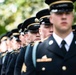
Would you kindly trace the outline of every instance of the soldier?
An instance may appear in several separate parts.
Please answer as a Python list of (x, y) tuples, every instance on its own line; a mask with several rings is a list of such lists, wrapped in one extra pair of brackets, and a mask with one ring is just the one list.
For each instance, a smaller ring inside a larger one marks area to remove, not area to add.
[[(39, 32), (40, 33), (40, 38), (42, 39), (40, 41), (36, 42), (33, 47), (37, 48), (38, 44), (39, 44), (48, 38), (49, 36), (51, 36), (53, 32), (53, 24), (52, 23), (51, 24), (49, 18), (50, 17), (50, 12), (49, 9), (44, 9), (38, 12), (37, 12), (36, 17), (39, 20), (39, 23), (40, 23)], [(26, 57), (29, 57), (27, 56), (25, 57), (24, 61), (25, 60), (25, 63), (27, 58)], [(33, 57), (35, 57), (35, 55), (34, 54), (32, 54), (33, 56), (32, 56), (32, 59), (33, 59)], [(27, 55), (27, 52), (24, 54)], [(33, 63), (34, 65), (35, 66), (34, 62)], [(36, 45), (36, 47), (35, 46)], [(35, 51), (34, 52), (35, 53)], [(30, 48), (29, 48), (30, 49)], [(35, 49), (34, 49), (35, 50)], [(33, 52), (32, 53), (33, 53)], [(33, 60), (34, 61), (34, 60)]]
[(1, 68), (2, 72), (1, 75), (5, 75), (6, 68), (8, 59), (10, 54), (12, 50), (10, 37), (11, 36), (11, 32), (7, 32), (7, 37), (8, 37), (6, 42), (7, 46), (7, 52), (5, 56), (4, 55), (5, 59), (4, 62), (2, 66), (2, 70)]
[(39, 33), (40, 33), (41, 41), (44, 41), (44, 39), (50, 36), (53, 32), (53, 25), (54, 24), (50, 23), (49, 16), (50, 18), (50, 13), (49, 9), (42, 9), (44, 10), (39, 10), (41, 11), (37, 12), (36, 16), (39, 20), (40, 24)]
[[(26, 24), (28, 32), (28, 39), (29, 43), (34, 42), (38, 40), (40, 40), (39, 29), (40, 26), (38, 21), (37, 23), (35, 19), (36, 19), (36, 17), (32, 17), (28, 19), (24, 22), (24, 26)], [(30, 39), (30, 37), (31, 37), (31, 38)]]
[(16, 59), (19, 53), (21, 45), (21, 42), (19, 38), (19, 34), (18, 29), (14, 29), (10, 32), (12, 32), (12, 34), (11, 38), (13, 51), (11, 52), (9, 57), (7, 63), (8, 64), (6, 68), (6, 75), (13, 75), (14, 74), (14, 70)]
[(37, 48), (36, 52), (36, 56), (35, 63), (36, 61), (36, 66), (34, 67), (32, 60), (32, 49), (31, 51), (30, 49), (28, 53), (29, 57), (27, 57), (26, 62), (27, 71), (26, 69), (26, 75), (75, 75), (76, 73), (75, 69), (76, 65), (75, 63), (76, 63), (76, 37), (73, 33), (72, 30), (72, 25), (74, 17), (73, 10), (74, 6), (73, 5), (74, 0), (70, 1), (72, 0), (45, 0), (46, 3), (49, 4), (50, 8), (50, 21), (53, 25), (54, 30), (52, 36), (50, 37), (46, 40), (40, 44), (39, 45)]
[[(14, 73), (19, 75), (20, 74), (21, 75), (21, 74), (25, 74), (25, 71), (26, 67), (24, 63), (23, 65), (24, 60), (24, 56), (26, 49), (27, 44), (28, 46), (28, 39), (27, 41), (28, 37), (27, 34), (28, 36), (28, 30), (27, 30), (25, 25), (23, 24), (22, 24), (19, 31), (20, 35), (21, 42), (22, 41), (26, 44), (22, 46), (24, 47), (21, 46), (21, 50), (18, 56), (16, 62), (16, 66), (15, 64), (16, 67), (14, 71), (15, 71)], [(22, 68), (23, 68), (23, 69), (22, 70)], [(16, 71), (17, 70), (17, 73)], [(19, 73), (19, 74), (18, 74), (18, 73)]]
[(1, 69), (1, 75), (4, 75), (5, 73), (4, 69), (3, 71), (3, 67), (5, 60), (5, 58), (7, 53), (8, 47), (7, 46), (7, 42), (8, 36), (7, 38), (7, 33), (6, 33), (2, 35), (0, 41), (1, 39), (1, 45), (0, 43), (1, 51), (1, 58), (0, 56), (2, 66)]
[(6, 44), (7, 38), (8, 38), (6, 33), (2, 35), (1, 38), (1, 52), (7, 52), (7, 42)]
[(14, 29), (10, 32), (12, 32), (12, 34), (11, 38), (13, 50), (19, 49), (21, 46), (21, 40), (19, 38), (19, 34), (18, 29)]
[[(39, 30), (40, 24), (39, 26), (39, 22), (35, 21), (36, 17), (33, 17), (26, 19), (23, 24), (22, 28), (24, 28), (24, 33), (27, 34), (25, 38), (28, 40), (25, 42), (31, 43), (35, 41), (40, 40)], [(24, 63), (24, 59), (26, 48), (27, 44), (24, 48), (22, 48), (16, 62), (15, 68), (14, 75), (21, 75), (21, 71), (23, 63)], [(26, 71), (25, 69), (24, 73)], [(27, 29), (26, 30), (26, 28), (27, 28)]]
[(23, 27), (22, 29), (22, 24), (24, 23), (20, 23), (17, 27), (20, 35), (19, 34), (19, 38), (21, 41), (21, 47), (24, 47), (26, 43), (24, 35), (25, 35), (24, 32)]

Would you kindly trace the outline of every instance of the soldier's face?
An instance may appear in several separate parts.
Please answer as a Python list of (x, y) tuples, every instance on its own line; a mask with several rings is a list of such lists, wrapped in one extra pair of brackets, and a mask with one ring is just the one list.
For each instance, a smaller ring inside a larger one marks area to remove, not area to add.
[(26, 40), (25, 42), (25, 38), (24, 35), (20, 35), (19, 38), (21, 41), (22, 46), (24, 43), (25, 45)]
[(54, 32), (64, 32), (64, 33), (68, 31), (71, 31), (71, 27), (73, 22), (74, 16), (73, 17), (73, 12), (65, 12), (63, 13), (53, 13), (51, 14), (50, 19), (51, 23), (53, 23), (54, 28)]
[(48, 36), (52, 35), (53, 31), (53, 25), (48, 25), (50, 26), (45, 25), (41, 25), (39, 29), (40, 37), (44, 39), (47, 37), (50, 37)]
[(28, 32), (28, 38), (30, 42), (32, 42), (40, 40), (40, 36), (38, 31), (38, 33), (34, 33)]
[(12, 39), (12, 47), (14, 50), (19, 49), (21, 45), (19, 41), (18, 43), (15, 39)]
[(7, 39), (7, 46), (9, 50), (11, 48), (12, 50), (11, 41), (12, 40)]
[(5, 52), (7, 50), (7, 46), (6, 41), (2, 41), (0, 46), (1, 50), (1, 52)]

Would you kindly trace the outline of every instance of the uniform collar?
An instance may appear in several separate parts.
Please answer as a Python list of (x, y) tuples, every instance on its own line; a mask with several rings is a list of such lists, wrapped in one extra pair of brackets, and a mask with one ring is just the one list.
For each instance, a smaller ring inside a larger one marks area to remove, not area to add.
[[(64, 39), (66, 42), (69, 47), (72, 41), (74, 36), (73, 32), (72, 32), (65, 38)], [(53, 32), (53, 36), (57, 43), (60, 48), (61, 46), (61, 42), (63, 39)]]
[(68, 46), (70, 46), (70, 45), (72, 41), (74, 36), (73, 32), (72, 32), (63, 40), (65, 40)]

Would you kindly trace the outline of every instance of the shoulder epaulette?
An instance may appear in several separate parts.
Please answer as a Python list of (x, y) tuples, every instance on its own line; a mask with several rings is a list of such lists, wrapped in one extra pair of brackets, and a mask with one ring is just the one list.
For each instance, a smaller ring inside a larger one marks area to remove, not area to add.
[(37, 42), (36, 40), (33, 44), (32, 42), (32, 46), (36, 45), (35, 44), (35, 43), (39, 43), (43, 41), (39, 40)]
[(0, 58), (6, 55), (6, 52), (3, 52), (0, 57)]
[(13, 54), (14, 53), (14, 49), (13, 52), (12, 50), (10, 54)]
[(16, 50), (13, 52), (19, 53), (20, 52), (19, 48), (18, 50)]
[(47, 40), (48, 38), (47, 36), (43, 41)]
[(32, 45), (30, 46), (33, 46), (34, 42), (32, 42), (28, 44)]

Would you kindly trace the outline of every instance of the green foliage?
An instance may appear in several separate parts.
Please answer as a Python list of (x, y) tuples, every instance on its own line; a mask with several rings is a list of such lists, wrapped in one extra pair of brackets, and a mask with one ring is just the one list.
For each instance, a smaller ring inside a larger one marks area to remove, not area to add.
[(44, 0), (28, 0), (30, 1), (26, 0), (4, 0), (4, 2), (0, 3), (0, 25), (2, 28), (0, 32), (0, 34), (5, 32), (5, 30), (9, 31), (10, 30), (17, 27), (18, 24), (22, 22), (27, 18), (32, 17), (30, 16), (35, 16), (36, 12), (42, 8), (44, 8), (45, 7)]
[(4, 32), (8, 32), (7, 31), (4, 26), (0, 26), (0, 34), (3, 34)]
[[(0, 3), (0, 34), (7, 32), (5, 31), (10, 31), (11, 29), (16, 28), (18, 24), (22, 22), (27, 18), (32, 17), (30, 16), (35, 16), (36, 13), (40, 10), (44, 8), (48, 8), (48, 4), (47, 6), (44, 2), (44, 0), (4, 0), (4, 2)], [(74, 22), (76, 22), (76, 13), (75, 14), (75, 17)], [(75, 13), (76, 12), (76, 3), (75, 2)]]

